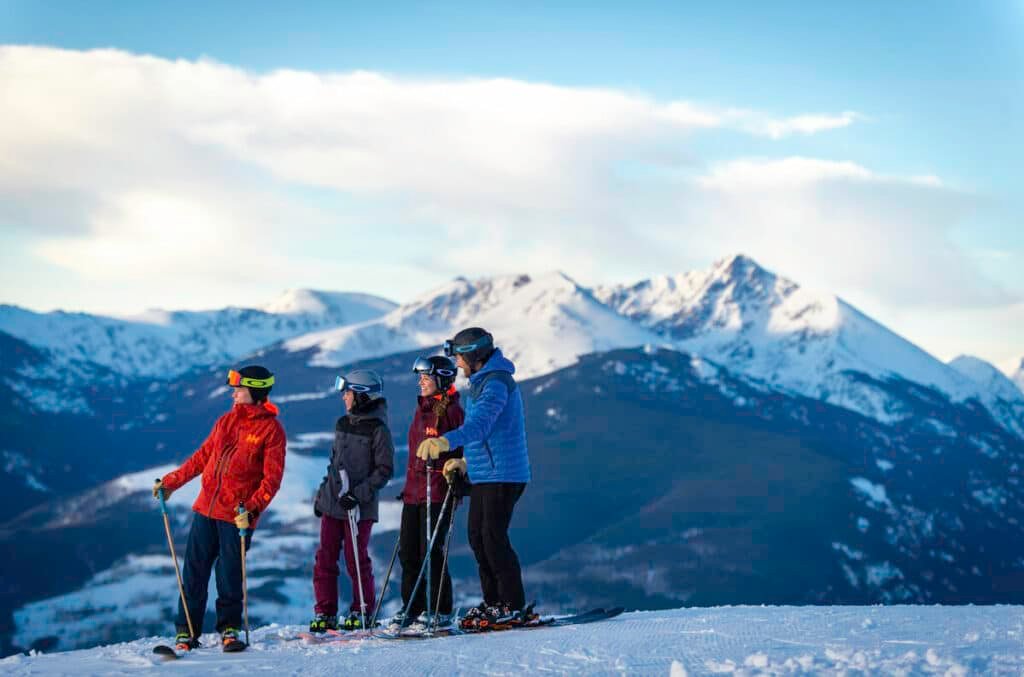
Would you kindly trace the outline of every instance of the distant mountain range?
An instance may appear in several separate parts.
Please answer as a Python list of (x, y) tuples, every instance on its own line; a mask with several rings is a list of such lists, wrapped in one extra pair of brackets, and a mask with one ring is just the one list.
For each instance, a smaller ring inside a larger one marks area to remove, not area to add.
[(226, 363), (281, 340), (320, 329), (365, 321), (386, 313), (396, 307), (393, 302), (372, 295), (308, 290), (291, 290), (261, 308), (232, 307), (211, 311), (174, 311), (152, 310), (136, 316), (117, 318), (58, 311), (42, 314), (7, 305), (0, 305), (0, 331), (47, 351), (53, 364), (62, 369), (95, 365), (127, 378), (145, 377), (167, 381), (195, 367)]
[[(260, 310), (212, 312), (218, 321), (179, 320), (173, 333), (144, 321), (57, 314), (37, 315), (5, 306), (0, 314), (0, 437), (0, 489), (7, 497), (0, 516), (0, 633), (7, 647), (87, 645), (165, 627), (176, 593), (163, 535), (146, 486), (166, 464), (181, 462), (229, 405), (223, 370), (253, 359), (271, 366), (290, 446), (285, 484), (261, 528), (253, 554), (253, 606), (259, 619), (301, 622), (310, 611), (310, 570), (316, 531), (308, 504), (326, 461), (339, 400), (331, 391), (334, 375), (354, 367), (373, 367), (384, 375), (401, 469), (416, 390), (410, 363), (466, 325), (486, 326), (516, 364), (526, 404), (534, 477), (512, 524), (530, 590), (550, 610), (616, 602), (639, 608), (728, 603), (1024, 602), (1024, 489), (1018, 480), (1024, 460), (1024, 394), (1013, 380), (978, 358), (960, 357), (946, 365), (834, 296), (810, 292), (737, 255), (702, 271), (623, 286), (587, 289), (561, 273), (456, 280), (401, 306), (368, 296), (296, 291)], [(475, 568), (460, 529), (452, 559), (461, 601), (475, 604)], [(390, 557), (396, 506), (378, 527), (373, 545), (377, 564)], [(220, 335), (248, 336), (245, 311), (258, 328), (239, 353), (217, 341)], [(146, 361), (158, 338), (175, 357), (174, 369)], [(186, 535), (188, 501), (175, 498), (179, 539)], [(60, 576), (49, 575), (47, 564), (56, 552), (68, 553)]]

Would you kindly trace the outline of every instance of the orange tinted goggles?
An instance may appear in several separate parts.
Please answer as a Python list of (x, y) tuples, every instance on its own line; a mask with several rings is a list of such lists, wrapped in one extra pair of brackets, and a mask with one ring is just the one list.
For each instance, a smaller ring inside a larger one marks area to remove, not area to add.
[(260, 379), (245, 377), (235, 370), (229, 370), (227, 380), (227, 385), (233, 387), (268, 388), (274, 386), (274, 378), (272, 375), (265, 379)]

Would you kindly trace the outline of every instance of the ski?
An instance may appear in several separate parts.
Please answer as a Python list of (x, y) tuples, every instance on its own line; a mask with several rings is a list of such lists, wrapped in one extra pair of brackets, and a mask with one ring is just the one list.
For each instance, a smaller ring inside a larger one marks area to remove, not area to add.
[(298, 632), (294, 637), (282, 637), (283, 640), (294, 639), (298, 639), (310, 644), (314, 644), (338, 642), (350, 641), (358, 639), (364, 639), (372, 637), (374, 631), (363, 629), (351, 630), (347, 631), (338, 629), (329, 629), (321, 633), (313, 633), (305, 631)]
[(389, 640), (428, 639), (439, 637), (485, 634), (491, 632), (499, 632), (584, 624), (610, 619), (624, 612), (624, 607), (618, 607), (608, 610), (599, 608), (571, 616), (539, 618), (524, 624), (505, 623), (493, 625), (486, 629), (477, 630), (454, 627), (439, 629), (431, 633), (426, 632), (416, 633), (377, 633), (371, 638)]
[(518, 630), (526, 630), (545, 627), (555, 627), (584, 624), (610, 619), (624, 612), (624, 607), (617, 607), (609, 610), (598, 608), (572, 616), (539, 618), (523, 624), (507, 623), (499, 623), (484, 629), (469, 629), (463, 630), (463, 634), (478, 634), (497, 631)]
[(623, 606), (611, 609), (597, 608), (581, 613), (568, 616), (539, 618), (525, 624), (508, 623), (495, 625), (483, 630), (462, 629), (455, 625), (439, 628), (431, 632), (425, 630), (420, 632), (403, 630), (397, 632), (378, 629), (349, 631), (331, 630), (321, 634), (303, 632), (297, 633), (296, 638), (308, 643), (325, 644), (356, 642), (368, 640), (411, 640), (485, 634), (491, 632), (501, 632), (585, 624), (606, 620), (619, 615), (624, 612)]
[(161, 657), (167, 660), (175, 660), (183, 657), (194, 651), (204, 647), (196, 641), (191, 649), (180, 649), (175, 646), (161, 644), (153, 647), (152, 653)]
[[(176, 660), (184, 657), (198, 650), (211, 648), (210, 646), (204, 647), (198, 643), (191, 649), (180, 649), (173, 646), (162, 644), (153, 647), (152, 653), (161, 657), (167, 660)], [(235, 640), (221, 647), (224, 653), (233, 653), (243, 651), (248, 648), (248, 644), (241, 640)]]
[(168, 660), (176, 660), (189, 652), (186, 651), (179, 651), (172, 647), (167, 645), (157, 645), (153, 647), (152, 652)]

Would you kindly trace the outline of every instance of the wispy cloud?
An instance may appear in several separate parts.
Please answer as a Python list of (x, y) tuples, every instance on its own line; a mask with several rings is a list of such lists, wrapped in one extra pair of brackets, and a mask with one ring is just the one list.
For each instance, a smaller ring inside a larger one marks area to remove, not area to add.
[(852, 111), (846, 111), (838, 115), (822, 114), (805, 114), (782, 119), (765, 119), (755, 115), (743, 127), (748, 131), (775, 139), (779, 139), (792, 135), (811, 135), (816, 133), (848, 127), (856, 122), (867, 119), (862, 114)]

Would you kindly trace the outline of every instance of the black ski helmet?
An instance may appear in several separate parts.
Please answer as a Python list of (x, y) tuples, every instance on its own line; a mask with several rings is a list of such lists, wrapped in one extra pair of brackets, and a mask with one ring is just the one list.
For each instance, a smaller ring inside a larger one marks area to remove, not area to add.
[(477, 327), (470, 327), (459, 332), (450, 340), (444, 343), (444, 352), (446, 356), (453, 357), (461, 354), (470, 364), (487, 362), (495, 350), (493, 336), (484, 329)]
[(267, 400), (274, 383), (274, 374), (264, 367), (259, 365), (248, 365), (237, 371), (229, 371), (227, 385), (234, 387), (246, 387), (255, 403), (259, 403)]
[(439, 391), (444, 392), (448, 390), (454, 383), (457, 375), (457, 368), (455, 362), (446, 356), (440, 356), (422, 357), (417, 358), (413, 366), (413, 372), (420, 374), (426, 374), (432, 376)]

